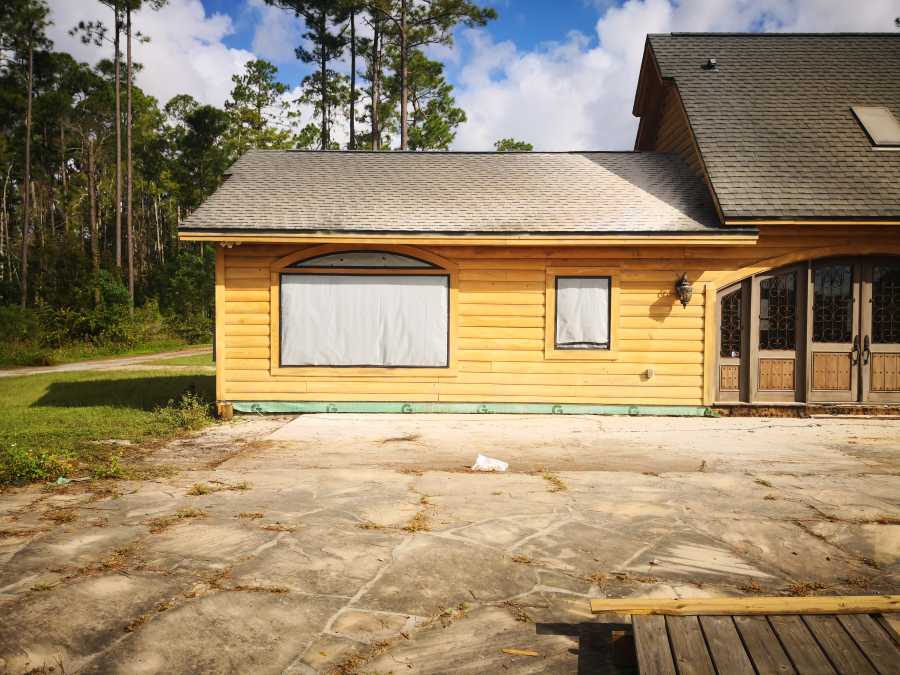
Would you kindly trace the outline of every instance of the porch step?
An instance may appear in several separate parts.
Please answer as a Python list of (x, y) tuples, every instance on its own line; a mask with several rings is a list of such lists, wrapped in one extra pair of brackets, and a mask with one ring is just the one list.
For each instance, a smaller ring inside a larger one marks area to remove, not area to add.
[(894, 404), (849, 404), (789, 403), (775, 404), (769, 403), (761, 404), (729, 403), (727, 404), (714, 404), (713, 409), (719, 416), (752, 417), (824, 418), (863, 418), (900, 419), (900, 405)]

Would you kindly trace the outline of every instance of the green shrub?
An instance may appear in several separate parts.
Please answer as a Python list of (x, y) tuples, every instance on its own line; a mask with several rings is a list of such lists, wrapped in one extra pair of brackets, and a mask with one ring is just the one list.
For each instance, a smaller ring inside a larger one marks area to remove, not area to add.
[(9, 483), (18, 483), (51, 480), (71, 472), (74, 467), (72, 459), (68, 454), (54, 453), (44, 450), (26, 449), (14, 443), (0, 448), (0, 484)]
[(206, 426), (212, 420), (211, 407), (198, 393), (192, 390), (188, 390), (177, 400), (171, 398), (165, 406), (156, 408), (155, 412), (162, 424), (173, 429), (182, 430), (195, 430)]
[(32, 308), (25, 309), (17, 305), (0, 306), (0, 342), (5, 343), (25, 341), (30, 340), (39, 332), (40, 324), (37, 312)]
[(167, 324), (172, 332), (180, 338), (191, 344), (206, 343), (210, 341), (212, 332), (212, 318), (201, 314), (193, 314), (185, 316), (172, 316), (167, 319)]
[(205, 261), (198, 267), (196, 256), (182, 255), (172, 267), (173, 277), (161, 286), (159, 296), (166, 297), (166, 304), (162, 309), (155, 296), (141, 296), (142, 304), (132, 310), (128, 289), (117, 275), (105, 270), (73, 289), (65, 295), (34, 308), (23, 309), (17, 305), (0, 305), (0, 362), (10, 365), (51, 365), (66, 359), (90, 357), (95, 350), (105, 355), (111, 355), (156, 342), (186, 342), (191, 344), (209, 342), (211, 335), (212, 323), (208, 284), (205, 278), (208, 266)]
[(74, 342), (89, 342), (94, 344), (115, 343), (126, 345), (135, 344), (139, 338), (138, 324), (130, 311), (130, 299), (128, 290), (121, 281), (104, 270), (90, 284), (76, 292), (76, 301), (71, 305), (54, 306), (44, 305), (38, 309), (40, 325), (40, 341), (43, 346), (58, 348)]

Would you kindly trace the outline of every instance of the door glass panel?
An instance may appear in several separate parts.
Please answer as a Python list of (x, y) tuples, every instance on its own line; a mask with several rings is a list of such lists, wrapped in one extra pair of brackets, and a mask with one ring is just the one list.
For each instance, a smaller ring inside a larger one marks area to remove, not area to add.
[(760, 283), (759, 350), (794, 350), (796, 337), (796, 314), (797, 294), (795, 272), (764, 278)]
[(721, 336), (720, 353), (721, 357), (740, 357), (742, 326), (742, 291), (738, 289), (722, 298), (720, 332)]
[(816, 266), (813, 270), (813, 333), (812, 338), (814, 342), (833, 343), (849, 343), (852, 339), (853, 291), (852, 267), (847, 264), (833, 264), (822, 266)]
[(900, 344), (900, 265), (875, 265), (873, 269), (872, 294), (872, 339), (874, 343), (885, 344)]

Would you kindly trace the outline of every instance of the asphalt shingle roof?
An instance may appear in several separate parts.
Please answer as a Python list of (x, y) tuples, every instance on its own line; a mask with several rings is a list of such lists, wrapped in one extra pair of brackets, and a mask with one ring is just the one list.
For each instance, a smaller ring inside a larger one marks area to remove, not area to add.
[[(649, 43), (664, 78), (675, 79), (719, 204), (725, 218), (900, 218), (900, 151), (876, 150), (851, 111), (852, 105), (885, 106), (900, 120), (900, 34), (682, 34), (648, 35)], [(710, 57), (719, 65), (714, 71), (702, 68)]]
[(555, 234), (658, 233), (731, 233), (735, 230), (720, 227), (705, 184), (675, 155), (659, 153), (605, 152), (554, 153), (392, 153), (252, 150), (235, 162), (225, 183), (185, 221), (181, 230), (395, 233)]

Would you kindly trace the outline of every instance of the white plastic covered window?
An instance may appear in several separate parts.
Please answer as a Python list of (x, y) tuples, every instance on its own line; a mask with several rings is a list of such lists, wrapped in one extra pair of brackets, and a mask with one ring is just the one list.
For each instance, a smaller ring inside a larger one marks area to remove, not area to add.
[(283, 274), (281, 280), (281, 366), (384, 367), (447, 367), (449, 352), (449, 277), (444, 275), (384, 274)]
[(589, 277), (585, 276), (561, 276), (556, 278), (556, 318), (555, 345), (557, 349), (610, 349), (610, 276)]

